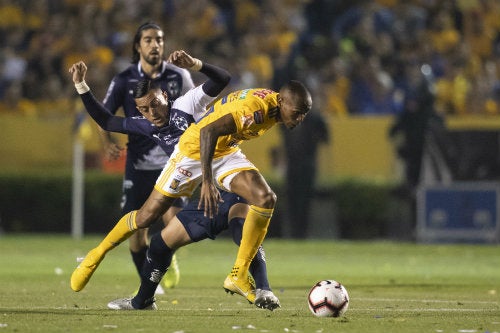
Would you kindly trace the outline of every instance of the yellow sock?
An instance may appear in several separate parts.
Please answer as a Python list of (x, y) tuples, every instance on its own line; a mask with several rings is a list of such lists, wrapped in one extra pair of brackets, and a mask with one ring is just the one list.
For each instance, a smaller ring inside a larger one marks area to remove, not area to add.
[(234, 266), (240, 267), (239, 272), (244, 273), (247, 271), (253, 258), (256, 254), (258, 249), (265, 237), (274, 209), (268, 209), (250, 205), (250, 208), (244, 223), (241, 242), (239, 248), (236, 261)]
[(104, 254), (120, 244), (122, 242), (127, 239), (137, 230), (137, 226), (135, 221), (136, 213), (138, 211), (133, 211), (124, 215), (117, 223), (113, 229), (112, 229), (98, 246), (98, 247)]

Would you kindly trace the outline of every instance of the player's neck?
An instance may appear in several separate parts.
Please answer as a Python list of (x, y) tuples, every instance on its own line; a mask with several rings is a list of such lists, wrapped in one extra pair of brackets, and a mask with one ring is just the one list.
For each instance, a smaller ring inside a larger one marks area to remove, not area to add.
[(162, 62), (158, 63), (159, 64), (152, 65), (146, 62), (141, 60), (141, 68), (144, 73), (149, 77), (151, 78), (155, 78), (161, 74), (162, 66)]

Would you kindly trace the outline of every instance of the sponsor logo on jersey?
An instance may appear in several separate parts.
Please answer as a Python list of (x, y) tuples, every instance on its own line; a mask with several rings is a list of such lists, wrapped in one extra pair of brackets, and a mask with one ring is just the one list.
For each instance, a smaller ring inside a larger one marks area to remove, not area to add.
[(240, 95), (239, 98), (240, 99), (245, 99), (247, 95), (250, 90), (251, 89), (245, 89), (247, 90), (242, 90)]
[(177, 171), (187, 177), (191, 177), (192, 175), (192, 173), (191, 172), (180, 167), (176, 169), (178, 170)]
[(253, 96), (256, 96), (262, 99), (263, 99), (269, 94), (273, 93), (273, 91), (269, 89), (261, 89), (253, 92)]

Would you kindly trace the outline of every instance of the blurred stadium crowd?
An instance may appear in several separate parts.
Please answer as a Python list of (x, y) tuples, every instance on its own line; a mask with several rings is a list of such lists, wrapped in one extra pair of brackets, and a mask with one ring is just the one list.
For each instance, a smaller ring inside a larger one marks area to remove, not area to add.
[(67, 110), (75, 94), (67, 70), (73, 62), (82, 59), (89, 64), (92, 88), (102, 98), (113, 75), (129, 65), (131, 58), (131, 41), (138, 26), (146, 20), (157, 21), (166, 33), (166, 53), (181, 47), (198, 57), (226, 67), (234, 74), (229, 90), (253, 86), (278, 87), (283, 81), (293, 77), (304, 80), (313, 92), (316, 107), (333, 115), (362, 114), (396, 114), (401, 112), (403, 97), (411, 93), (412, 82), (416, 75), (432, 75), (436, 94), (435, 109), (444, 114), (499, 114), (500, 107), (500, 0), (282, 0), (203, 0), (191, 1), (169, 0), (0, 0), (0, 112), (33, 115), (56, 115)]

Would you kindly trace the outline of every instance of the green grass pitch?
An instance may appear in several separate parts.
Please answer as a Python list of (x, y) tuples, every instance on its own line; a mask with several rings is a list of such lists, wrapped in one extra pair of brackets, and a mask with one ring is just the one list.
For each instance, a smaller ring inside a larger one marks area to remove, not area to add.
[[(0, 332), (154, 332), (173, 333), (218, 332), (301, 332), (324, 333), (330, 332), (383, 333), (392, 332), (445, 333), (500, 332), (500, 248), (496, 245), (423, 245), (393, 242), (299, 241), (268, 239), (265, 243), (270, 281), (275, 293), (280, 299), (282, 307), (273, 312), (256, 308), (239, 296), (224, 293), (222, 283), (234, 260), (237, 248), (227, 238), (201, 242), (181, 249), (178, 253), (181, 276), (180, 285), (157, 298), (159, 311), (113, 311), (106, 308), (107, 301), (130, 295), (138, 288), (138, 278), (129, 256), (127, 244), (123, 244), (108, 254), (85, 289), (77, 294), (69, 288), (69, 278), (76, 264), (76, 257), (81, 256), (98, 243), (102, 236), (89, 236), (79, 241), (63, 235), (2, 235), (0, 239)], [(312, 285), (320, 279), (336, 279), (345, 285), (351, 298), (349, 309), (342, 318), (316, 318), (309, 311), (306, 301), (307, 294)]]

